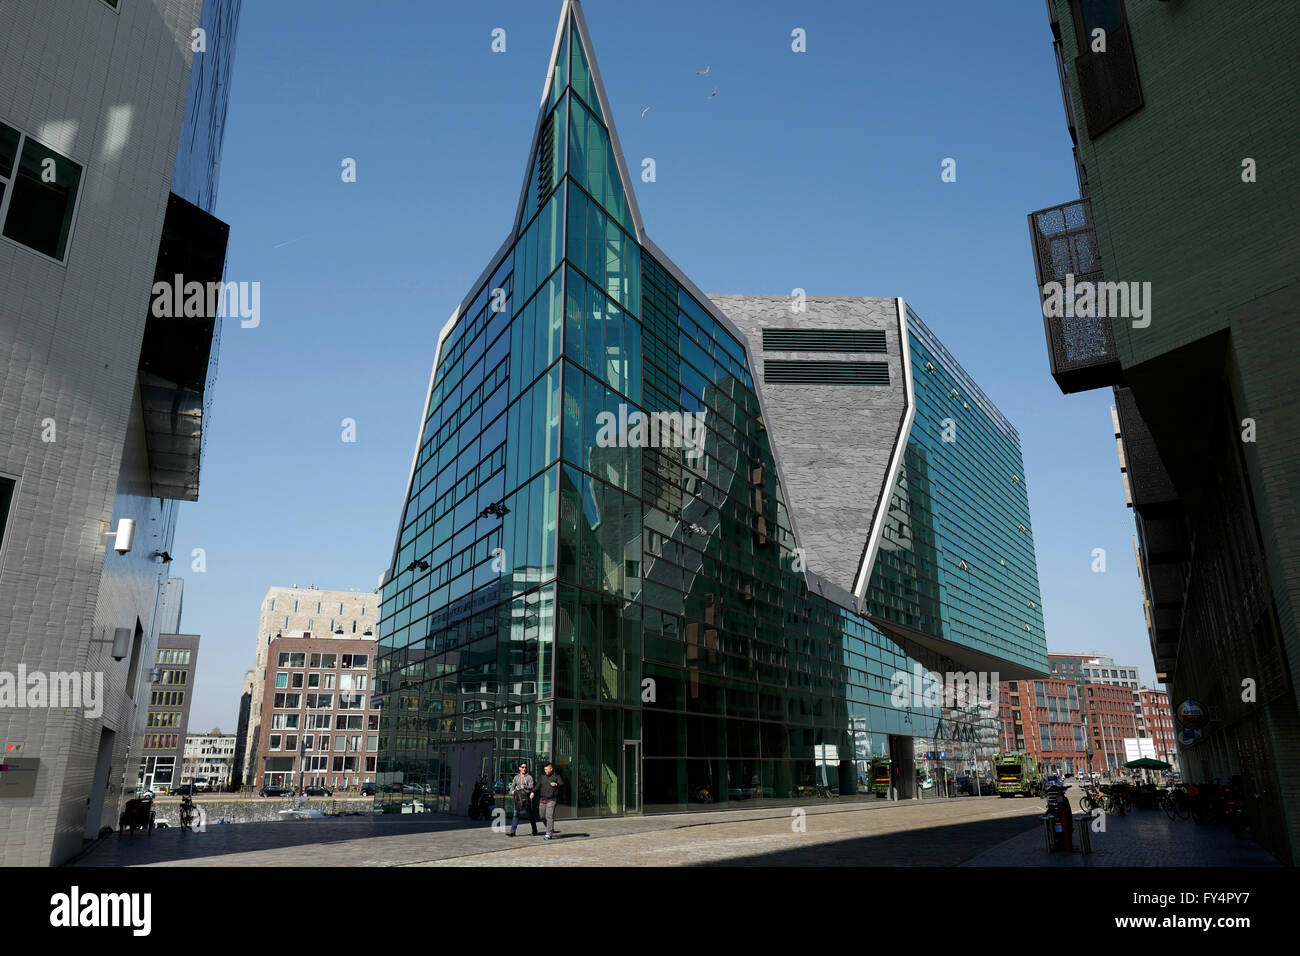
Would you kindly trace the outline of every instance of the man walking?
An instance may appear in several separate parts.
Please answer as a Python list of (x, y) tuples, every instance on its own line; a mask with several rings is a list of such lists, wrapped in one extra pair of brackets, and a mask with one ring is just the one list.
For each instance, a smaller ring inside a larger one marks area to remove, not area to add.
[(534, 778), (528, 773), (527, 764), (521, 762), (518, 772), (512, 780), (510, 788), (514, 804), (514, 812), (508, 836), (515, 837), (520, 811), (527, 813), (533, 836), (538, 834), (533, 802), (536, 798)]
[(562, 778), (554, 769), (553, 765), (548, 759), (543, 766), (543, 773), (537, 784), (537, 792), (540, 802), (541, 812), (547, 831), (543, 839), (549, 841), (555, 831), (554, 820), (558, 792), (563, 783)]

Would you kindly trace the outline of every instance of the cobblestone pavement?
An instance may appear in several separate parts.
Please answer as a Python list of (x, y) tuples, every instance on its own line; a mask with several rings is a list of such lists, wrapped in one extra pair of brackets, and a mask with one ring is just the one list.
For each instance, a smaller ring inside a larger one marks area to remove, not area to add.
[[(1281, 865), (1273, 856), (1250, 839), (1237, 839), (1227, 827), (1198, 825), (1192, 820), (1170, 820), (1162, 811), (1154, 810), (1132, 810), (1123, 816), (1102, 815), (1105, 831), (1090, 830), (1092, 853), (1085, 855), (1077, 850), (1071, 853), (1047, 852), (1041, 822), (1033, 829), (1019, 834), (963, 862), (967, 866), (1203, 867), (1210, 866), (1249, 867), (1272, 867)], [(1070, 791), (1071, 805), (1077, 808), (1077, 791)]]
[(805, 808), (804, 832), (795, 832), (792, 808), (779, 807), (607, 819), (558, 820), (559, 835), (549, 843), (531, 835), (526, 823), (514, 839), (484, 823), (436, 814), (379, 818), (361, 817), (209, 826), (204, 833), (185, 833), (175, 829), (157, 830), (150, 835), (111, 835), (95, 843), (73, 866), (198, 865), (263, 866), (294, 865), (511, 865), (547, 855), (553, 865), (656, 865), (715, 863), (774, 865), (953, 865), (1025, 829), (1042, 807), (1034, 801), (1007, 802), (988, 797), (930, 801), (821, 803)]
[[(1041, 825), (1042, 800), (991, 797), (925, 801), (821, 803), (804, 808), (803, 830), (796, 829), (792, 807), (779, 807), (606, 819), (558, 820), (559, 834), (550, 842), (532, 836), (526, 822), (513, 839), (485, 823), (441, 815), (358, 817), (210, 826), (202, 833), (159, 830), (150, 835), (113, 835), (100, 840), (72, 866), (210, 865), (215, 866), (505, 866), (534, 864), (583, 866), (739, 865), (743, 866), (982, 865), (1259, 865), (1273, 858), (1226, 832), (1181, 821), (1183, 842), (1175, 844), (1157, 824), (1169, 823), (1161, 814), (1138, 814), (1113, 824), (1107, 834), (1094, 834), (1095, 855), (1084, 860), (1044, 852)], [(1120, 830), (1126, 823), (1134, 836)]]

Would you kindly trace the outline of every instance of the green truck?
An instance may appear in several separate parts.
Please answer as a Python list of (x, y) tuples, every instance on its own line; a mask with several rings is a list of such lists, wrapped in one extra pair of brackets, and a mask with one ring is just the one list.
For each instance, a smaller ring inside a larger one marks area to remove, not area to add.
[(1006, 797), (1019, 795), (1034, 796), (1043, 794), (1043, 782), (1037, 764), (1028, 753), (1003, 753), (994, 755), (992, 759), (995, 781), (999, 797)]
[(889, 795), (891, 779), (891, 761), (889, 757), (880, 756), (871, 758), (869, 766), (869, 790), (878, 797), (885, 797)]

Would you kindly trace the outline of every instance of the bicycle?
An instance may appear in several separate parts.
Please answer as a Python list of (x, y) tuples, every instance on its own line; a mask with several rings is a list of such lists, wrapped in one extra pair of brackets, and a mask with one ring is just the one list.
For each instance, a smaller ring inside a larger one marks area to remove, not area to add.
[(1130, 802), (1126, 794), (1120, 787), (1116, 786), (1103, 787), (1102, 804), (1103, 813), (1124, 816), (1130, 808)]
[(195, 807), (189, 795), (185, 793), (182, 797), (179, 811), (180, 827), (183, 832), (193, 830), (193, 822), (195, 811)]
[(1180, 816), (1186, 820), (1190, 814), (1183, 801), (1181, 791), (1169, 789), (1161, 791), (1158, 797), (1158, 806), (1166, 815), (1170, 821), (1176, 821)]
[(1082, 810), (1091, 814), (1093, 811), (1103, 808), (1104, 798), (1100, 790), (1095, 785), (1084, 787), (1084, 793), (1080, 800), (1080, 806)]

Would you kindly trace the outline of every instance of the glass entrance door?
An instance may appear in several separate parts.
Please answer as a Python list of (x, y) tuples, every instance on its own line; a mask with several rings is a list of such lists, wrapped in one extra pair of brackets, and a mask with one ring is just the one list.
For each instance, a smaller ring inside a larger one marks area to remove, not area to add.
[(623, 772), (620, 779), (622, 794), (623, 815), (640, 815), (642, 811), (641, 786), (641, 740), (624, 741)]

